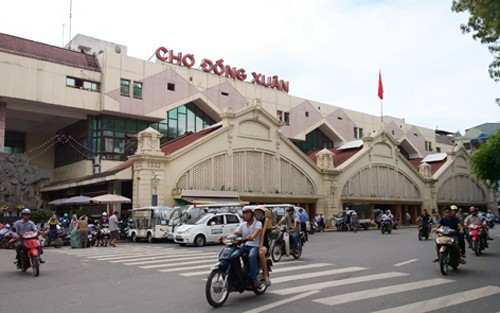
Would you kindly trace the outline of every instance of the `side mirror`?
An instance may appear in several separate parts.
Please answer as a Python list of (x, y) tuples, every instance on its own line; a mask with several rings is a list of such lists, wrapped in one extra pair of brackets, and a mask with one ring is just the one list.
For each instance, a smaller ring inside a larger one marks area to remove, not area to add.
[(209, 224), (212, 226), (216, 225), (217, 224), (213, 221)]

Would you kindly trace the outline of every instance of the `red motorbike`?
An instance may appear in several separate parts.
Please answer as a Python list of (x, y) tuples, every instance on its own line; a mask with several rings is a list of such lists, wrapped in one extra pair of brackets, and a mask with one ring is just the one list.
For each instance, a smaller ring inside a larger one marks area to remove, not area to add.
[(28, 231), (21, 236), (17, 238), (13, 238), (12, 241), (20, 240), (22, 247), (17, 260), (17, 268), (22, 270), (22, 272), (26, 272), (29, 267), (32, 267), (33, 271), (35, 277), (39, 276), (40, 268), (40, 253), (39, 246), (40, 248), (40, 243), (38, 239), (38, 232)]
[(472, 224), (468, 226), (468, 232), (469, 244), (472, 250), (475, 252), (476, 256), (480, 256), (485, 248), (485, 243), (484, 245), (485, 240), (484, 235), (481, 224)]

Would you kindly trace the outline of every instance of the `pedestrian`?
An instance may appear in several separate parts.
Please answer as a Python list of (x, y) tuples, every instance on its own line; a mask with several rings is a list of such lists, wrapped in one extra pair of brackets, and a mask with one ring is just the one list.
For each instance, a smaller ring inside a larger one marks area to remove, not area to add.
[(357, 212), (353, 211), (355, 212), (352, 212), (350, 222), (350, 228), (355, 234), (358, 230), (359, 226), (359, 219), (357, 215)]
[(84, 217), (82, 216), (78, 221), (77, 228), (80, 234), (80, 238), (81, 248), (87, 248), (88, 242), (88, 223), (86, 222)]
[(109, 224), (110, 235), (111, 239), (110, 244), (112, 247), (116, 247), (116, 241), (119, 237), (119, 223), (118, 217), (119, 213), (116, 211), (114, 211), (114, 213), (109, 219)]
[(60, 225), (59, 221), (56, 216), (56, 214), (53, 214), (51, 218), (49, 219), (47, 223), (49, 226), (48, 236), (48, 240), (47, 245), (51, 245), (50, 244), (54, 239), (56, 239), (58, 230), (57, 231), (57, 226)]
[(83, 218), (88, 225), (88, 218), (86, 214), (84, 212), (80, 218), (81, 220)]
[(305, 241), (308, 241), (308, 236), (307, 231), (306, 222), (308, 218), (303, 208), (301, 208), (297, 211), (299, 211), (299, 219), (301, 230), (305, 235)]
[(406, 212), (405, 219), (406, 225), (405, 223), (406, 227), (409, 227), (411, 219), (411, 214), (410, 216), (409, 212)]
[(325, 221), (324, 217), (322, 213), (320, 213), (320, 228), (322, 232), (326, 231), (325, 228), (326, 228)]
[(441, 217), (437, 211), (436, 209), (432, 209), (431, 211), (432, 215), (432, 223), (435, 225), (437, 225), (441, 219)]

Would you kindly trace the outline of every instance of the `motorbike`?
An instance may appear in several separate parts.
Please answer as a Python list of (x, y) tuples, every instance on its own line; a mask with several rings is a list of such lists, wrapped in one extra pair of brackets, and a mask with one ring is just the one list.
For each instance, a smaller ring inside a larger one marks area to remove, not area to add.
[(56, 248), (60, 248), (64, 245), (65, 237), (66, 236), (63, 229), (59, 226), (58, 225), (57, 233), (56, 237), (51, 241), (49, 239), (49, 235), (48, 237), (49, 230), (45, 229), (40, 229), (38, 239), (40, 241), (40, 245), (43, 247), (48, 247), (52, 246)]
[(1, 229), (0, 230), (0, 248), (5, 249), (11, 249), (15, 247), (14, 244), (10, 243), (10, 241), (14, 235), (14, 233), (11, 229), (11, 228), (10, 224), (5, 224), (3, 228)]
[(293, 256), (295, 259), (299, 259), (302, 254), (302, 247), (305, 242), (305, 235), (301, 230), (298, 239), (298, 249), (293, 252), (292, 249), (292, 245), (291, 236), (286, 226), (287, 225), (281, 225), (279, 229), (276, 229), (271, 232), (271, 239), (270, 248), (272, 260), (275, 262), (279, 262), (283, 255), (289, 256)]
[(106, 225), (101, 228), (100, 241), (100, 245), (106, 247), (107, 247), (108, 244), (110, 239), (110, 233), (109, 229), (107, 225)]
[(480, 256), (485, 248), (485, 244), (486, 240), (485, 235), (480, 224), (472, 224), (467, 226), (468, 231), (468, 235), (467, 238), (469, 242), (469, 245), (474, 252), (475, 252), (476, 256)]
[(418, 239), (421, 240), (424, 238), (427, 240), (429, 238), (430, 226), (429, 222), (425, 222), (424, 220), (419, 226), (418, 235)]
[[(210, 305), (216, 308), (222, 306), (226, 301), (230, 292), (238, 291), (240, 293), (247, 291), (252, 291), (257, 295), (261, 295), (265, 293), (267, 289), (267, 285), (262, 282), (256, 288), (252, 283), (248, 276), (248, 267), (241, 264), (242, 259), (246, 257), (241, 255), (240, 250), (240, 246), (244, 241), (241, 237), (232, 235), (225, 238), (222, 241), (225, 246), (219, 254), (218, 262), (211, 267), (211, 271), (207, 279), (205, 290), (206, 298)], [(258, 271), (257, 280), (262, 281), (263, 277), (262, 269)], [(268, 259), (268, 269), (273, 264)]]
[(392, 231), (392, 224), (391, 222), (387, 220), (388, 221), (381, 221), (380, 225), (380, 229), (382, 234), (385, 234), (386, 231), (389, 235)]
[(38, 232), (28, 231), (21, 236), (17, 238), (15, 237), (10, 240), (14, 243), (18, 240), (21, 240), (22, 247), (17, 259), (17, 268), (22, 270), (22, 272), (26, 272), (29, 267), (32, 267), (33, 271), (35, 277), (39, 276), (40, 270), (40, 258), (39, 251), (40, 243), (38, 239)]
[(309, 230), (309, 234), (313, 234), (318, 231), (318, 226), (316, 222), (316, 221), (313, 220), (309, 222), (310, 226)]
[(460, 250), (457, 242), (454, 237), (456, 235), (456, 231), (446, 226), (442, 226), (435, 231), (438, 236), (435, 241), (437, 247), (439, 260), (440, 270), (443, 276), (448, 274), (448, 267), (451, 266), (455, 270), (457, 269), (460, 263)]
[(486, 216), (485, 219), (486, 223), (489, 229), (490, 228), (494, 228), (495, 224), (495, 217), (493, 216)]

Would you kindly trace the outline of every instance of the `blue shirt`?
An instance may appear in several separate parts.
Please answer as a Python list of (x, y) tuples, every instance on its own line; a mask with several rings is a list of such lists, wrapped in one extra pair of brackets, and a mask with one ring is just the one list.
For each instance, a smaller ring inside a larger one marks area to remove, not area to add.
[(37, 228), (35, 224), (31, 221), (28, 221), (26, 224), (22, 219), (17, 221), (13, 224), (13, 227), (15, 227), (16, 231), (17, 234), (22, 235), (27, 232), (30, 231), (32, 231), (37, 232)]
[(300, 223), (306, 223), (307, 219), (307, 214), (304, 212), (300, 212), (299, 215), (299, 219)]
[(444, 217), (439, 221), (439, 225), (444, 226), (450, 227), (450, 228), (458, 231), (459, 230), (458, 226), (460, 222), (460, 220), (456, 217), (454, 217), (450, 219)]

